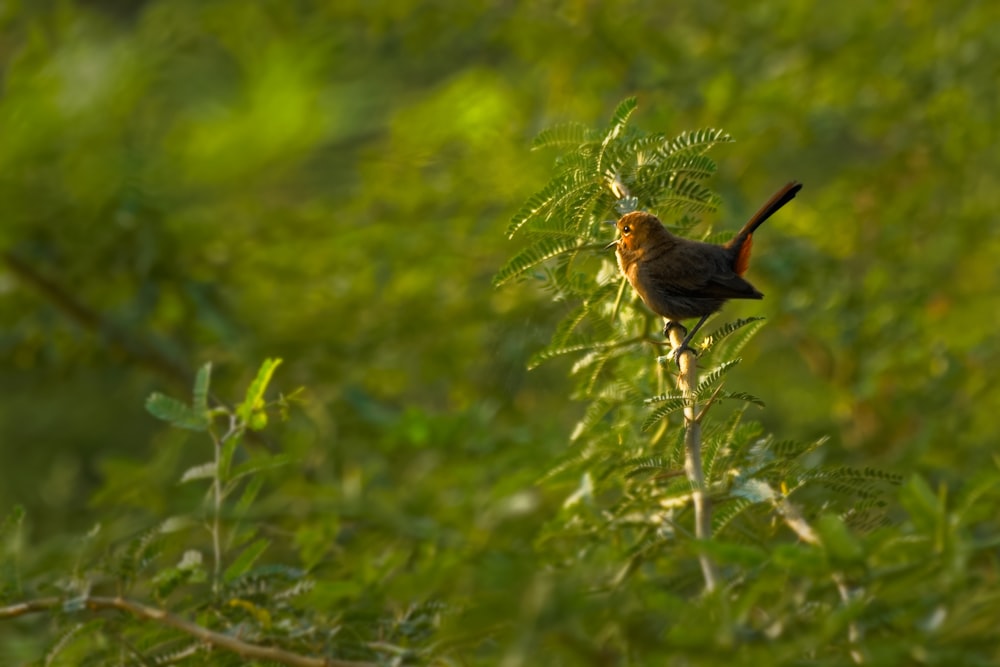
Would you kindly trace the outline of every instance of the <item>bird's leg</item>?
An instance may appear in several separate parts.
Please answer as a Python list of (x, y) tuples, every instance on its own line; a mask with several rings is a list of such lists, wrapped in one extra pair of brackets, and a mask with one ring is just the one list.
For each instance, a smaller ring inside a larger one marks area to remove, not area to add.
[[(675, 362), (680, 366), (680, 354), (686, 350), (696, 354), (695, 350), (688, 345), (696, 333), (704, 323), (708, 319), (709, 315), (704, 315), (697, 323), (684, 337), (680, 345), (674, 349), (672, 354)], [(683, 326), (671, 321), (667, 321), (664, 330), (664, 334), (669, 340), (669, 331), (672, 326), (677, 326), (684, 330)]]

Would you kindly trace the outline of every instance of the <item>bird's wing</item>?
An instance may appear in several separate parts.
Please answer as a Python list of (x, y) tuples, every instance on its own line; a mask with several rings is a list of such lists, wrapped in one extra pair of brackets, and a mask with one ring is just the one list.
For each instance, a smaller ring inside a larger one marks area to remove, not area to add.
[(708, 260), (699, 255), (673, 256), (672, 261), (660, 263), (644, 263), (642, 269), (645, 274), (644, 283), (664, 296), (691, 298), (754, 299), (762, 298), (762, 294), (748, 282), (720, 262)]
[(707, 296), (735, 299), (759, 299), (764, 296), (747, 281), (738, 275), (734, 273), (730, 275), (721, 277), (717, 275), (707, 282), (704, 287)]

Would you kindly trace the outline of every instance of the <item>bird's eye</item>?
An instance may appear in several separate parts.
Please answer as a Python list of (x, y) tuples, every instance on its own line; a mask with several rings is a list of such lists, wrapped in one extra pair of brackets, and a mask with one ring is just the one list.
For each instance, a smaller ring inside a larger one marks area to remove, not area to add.
[(624, 227), (623, 225), (622, 231), (623, 235), (627, 235), (631, 233), (631, 228), (629, 225), (625, 225)]

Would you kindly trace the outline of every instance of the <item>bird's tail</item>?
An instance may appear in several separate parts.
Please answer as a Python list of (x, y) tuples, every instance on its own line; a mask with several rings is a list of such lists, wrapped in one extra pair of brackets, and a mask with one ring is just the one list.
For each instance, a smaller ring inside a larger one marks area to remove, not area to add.
[(793, 182), (787, 184), (767, 201), (748, 221), (732, 240), (727, 243), (725, 247), (735, 249), (736, 253), (734, 269), (738, 275), (742, 275), (748, 267), (750, 254), (752, 246), (752, 235), (759, 226), (793, 198), (802, 187), (801, 183)]

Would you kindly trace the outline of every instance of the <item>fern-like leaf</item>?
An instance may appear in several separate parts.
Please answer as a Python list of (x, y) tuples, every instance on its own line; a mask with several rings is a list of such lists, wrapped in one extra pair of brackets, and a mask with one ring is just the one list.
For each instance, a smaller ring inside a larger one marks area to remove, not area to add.
[(717, 397), (718, 399), (733, 400), (737, 400), (756, 405), (759, 407), (766, 407), (764, 401), (758, 397), (745, 392), (735, 392), (721, 391)]
[(712, 532), (713, 536), (717, 536), (725, 530), (733, 520), (743, 514), (746, 510), (755, 504), (746, 498), (736, 497), (729, 497), (726, 502), (713, 509), (712, 520)]
[(713, 355), (728, 358), (737, 355), (761, 329), (767, 321), (763, 317), (754, 317), (736, 321), (738, 326), (728, 331), (725, 325), (720, 329), (712, 332), (704, 344), (706, 349), (711, 349)]
[(743, 328), (751, 324), (763, 322), (765, 318), (761, 317), (749, 317), (728, 322), (714, 331), (704, 339), (702, 344), (704, 348), (708, 348)]
[(607, 134), (605, 139), (605, 143), (609, 143), (609, 138), (612, 139), (617, 137), (627, 124), (629, 119), (637, 107), (637, 99), (634, 97), (628, 97), (620, 102), (613, 113)]
[(514, 278), (521, 276), (530, 269), (562, 253), (580, 249), (581, 243), (578, 239), (570, 238), (556, 237), (552, 238), (544, 238), (527, 247), (512, 258), (499, 270), (493, 280), (494, 286), (499, 286)]
[(668, 468), (667, 464), (662, 456), (648, 456), (628, 460), (624, 464), (627, 469), (625, 476), (629, 478), (644, 474), (659, 473)]
[(668, 157), (655, 165), (657, 172), (664, 172), (696, 179), (705, 179), (715, 174), (717, 170), (717, 164), (713, 159), (705, 155), (694, 155), (676, 154)]
[(558, 148), (575, 147), (593, 140), (593, 131), (584, 124), (576, 122), (566, 122), (547, 128), (538, 133), (531, 144), (531, 150), (538, 150), (546, 148)]
[(528, 366), (529, 369), (534, 369), (544, 362), (555, 357), (576, 352), (581, 352), (585, 351), (591, 353), (607, 349), (619, 345), (621, 341), (598, 341), (591, 340), (583, 341), (573, 342), (559, 346), (550, 346), (538, 352), (529, 359)]
[(670, 182), (670, 187), (665, 189), (664, 184), (653, 183), (653, 191), (648, 194), (652, 207), (663, 209), (680, 209), (692, 212), (715, 211), (719, 203), (719, 197), (710, 189), (695, 180), (679, 179)]
[(741, 358), (736, 358), (722, 363), (702, 377), (699, 382), (696, 390), (696, 394), (700, 395), (720, 381), (730, 370), (741, 362)]
[(539, 215), (549, 208), (560, 192), (566, 186), (561, 182), (552, 182), (539, 192), (530, 197), (513, 216), (507, 230), (508, 238), (512, 238), (521, 227), (535, 216)]
[(686, 402), (684, 398), (677, 398), (669, 400), (663, 401), (644, 421), (641, 427), (643, 431), (647, 431), (651, 428), (656, 425), (664, 418), (672, 414), (681, 410), (686, 406)]
[(682, 133), (670, 142), (665, 151), (667, 156), (682, 155), (701, 155), (717, 143), (728, 143), (733, 141), (732, 137), (726, 132), (720, 129), (705, 128), (700, 130)]
[(206, 412), (198, 412), (183, 402), (155, 391), (146, 401), (146, 410), (155, 417), (168, 422), (175, 427), (191, 430), (200, 431), (206, 430), (209, 425), (209, 420)]

